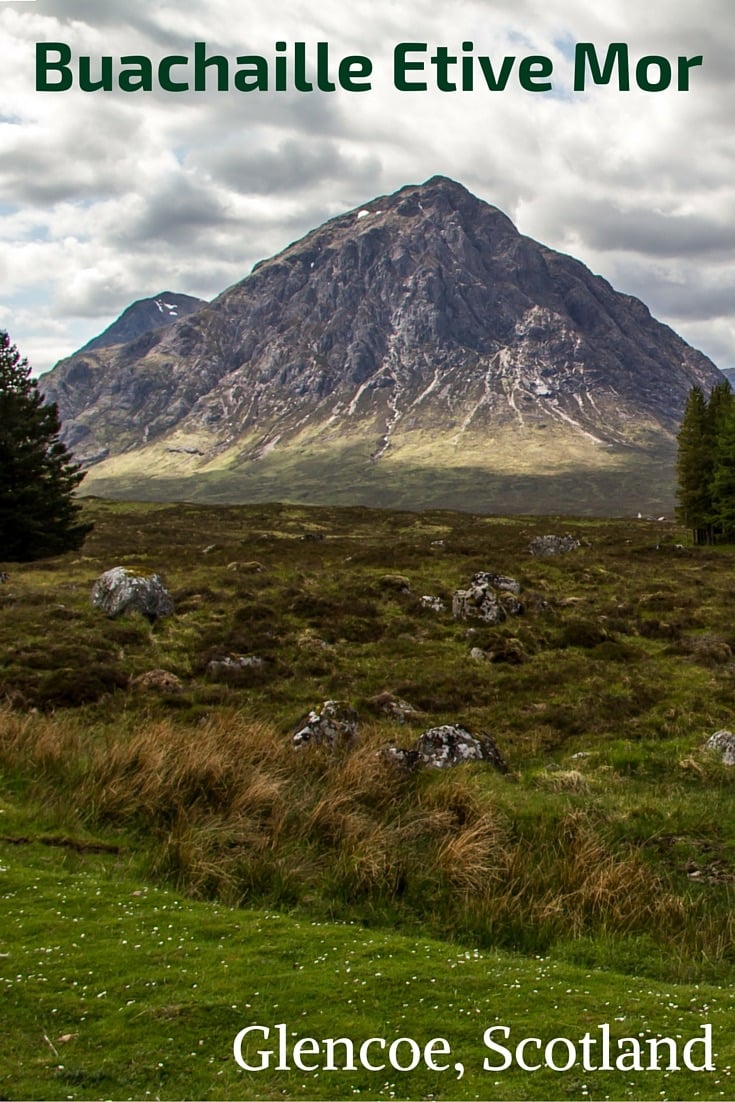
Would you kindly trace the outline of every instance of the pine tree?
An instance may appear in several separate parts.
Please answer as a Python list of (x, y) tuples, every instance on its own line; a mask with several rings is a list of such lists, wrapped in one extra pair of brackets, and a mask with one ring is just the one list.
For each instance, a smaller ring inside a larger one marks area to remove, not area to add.
[(714, 471), (714, 437), (706, 399), (701, 388), (695, 385), (690, 391), (678, 437), (677, 475), (678, 479), (677, 506), (677, 518), (693, 531), (695, 543), (711, 542), (713, 537), (713, 517), (712, 482)]
[(7, 332), (0, 330), (0, 561), (26, 561), (50, 556), (80, 547), (91, 526), (80, 522), (78, 516), (80, 506), (74, 501), (74, 492), (85, 476), (59, 438), (60, 426), (56, 404), (46, 404), (28, 363), (11, 343)]
[(735, 538), (735, 403), (731, 400), (728, 408), (721, 418), (717, 438), (717, 445), (712, 485), (713, 509), (717, 524), (725, 540), (731, 543)]

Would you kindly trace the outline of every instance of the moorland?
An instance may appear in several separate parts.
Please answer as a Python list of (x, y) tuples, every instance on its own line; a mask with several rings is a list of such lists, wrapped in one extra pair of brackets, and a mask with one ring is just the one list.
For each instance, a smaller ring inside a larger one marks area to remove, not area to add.
[[(12, 1007), (0, 1087), (7, 1097), (343, 1097), (344, 1081), (288, 1073), (245, 1079), (231, 1059), (231, 1037), (256, 1014), (326, 1014), (332, 1029), (406, 1028), (462, 1031), (517, 999), (528, 1029), (579, 1029), (582, 1022), (648, 1018), (658, 1032), (726, 1013), (735, 969), (732, 902), (735, 879), (735, 770), (702, 750), (711, 733), (735, 724), (734, 548), (690, 546), (682, 528), (651, 520), (580, 520), (277, 505), (219, 506), (115, 502), (89, 498), (83, 510), (95, 526), (82, 551), (30, 564), (8, 564), (1, 589), (0, 860), (9, 919), (4, 934), (5, 1005)], [(686, 1072), (635, 1081), (621, 1074), (512, 1076), (491, 1085), (470, 1074), (460, 1083), (415, 1072), (394, 1082), (354, 1076), (349, 1092), (372, 1097), (734, 1097), (728, 1075), (733, 1045), (723, 1028), (717, 1085)], [(408, 747), (423, 730), (447, 722), (492, 734), (510, 769), (503, 775), (481, 761), (446, 770), (400, 771), (376, 751), (387, 744)], [(139, 616), (110, 620), (89, 602), (94, 578), (116, 564), (161, 575), (174, 598), (176, 613), (152, 624)], [(480, 569), (517, 578), (524, 612), (496, 625), (453, 618), (450, 598)], [(294, 750), (290, 735), (308, 711), (329, 698), (350, 703), (360, 718), (360, 742), (348, 751)], [(530, 539), (551, 532), (579, 539), (579, 549), (551, 559), (529, 555)], [(413, 706), (401, 720), (384, 711), (386, 693)]]

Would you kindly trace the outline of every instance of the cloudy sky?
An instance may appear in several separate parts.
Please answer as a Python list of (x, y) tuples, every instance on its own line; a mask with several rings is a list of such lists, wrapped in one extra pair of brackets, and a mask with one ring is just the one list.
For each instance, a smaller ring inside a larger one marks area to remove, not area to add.
[[(105, 328), (134, 299), (171, 289), (210, 298), (249, 272), (252, 266), (336, 213), (440, 172), (507, 212), (522, 232), (580, 258), (620, 290), (637, 295), (663, 320), (724, 367), (735, 366), (735, 6), (731, 0), (606, 0), (356, 0), (178, 0), (0, 0), (0, 324), (40, 372)], [(36, 92), (35, 44), (67, 42), (75, 58), (88, 55), (95, 76), (102, 56), (140, 55), (158, 61), (167, 54), (191, 56), (195, 40), (235, 62), (237, 55), (259, 54), (272, 66), (276, 41), (304, 42), (312, 57), (317, 42), (327, 42), (333, 62), (349, 54), (367, 55), (374, 65), (370, 92), (253, 92)], [(498, 69), (505, 56), (545, 55), (554, 62), (551, 92), (532, 93), (518, 86), (517, 61), (505, 91), (439, 92), (427, 65), (427, 92), (398, 92), (393, 85), (393, 47), (406, 40), (446, 46), (456, 55), (467, 40)], [(690, 91), (622, 92), (613, 84), (575, 93), (572, 86), (574, 48), (578, 42), (594, 42), (602, 55), (611, 42), (627, 42), (633, 66), (647, 54), (675, 59), (702, 54), (703, 66), (692, 69)]]

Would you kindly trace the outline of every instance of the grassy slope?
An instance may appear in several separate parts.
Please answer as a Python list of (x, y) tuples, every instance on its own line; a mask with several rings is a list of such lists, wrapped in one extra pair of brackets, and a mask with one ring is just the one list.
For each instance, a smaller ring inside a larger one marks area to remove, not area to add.
[[(734, 1098), (731, 1070), (735, 1055), (731, 1024), (735, 1001), (731, 992), (714, 987), (663, 984), (583, 969), (543, 957), (530, 958), (260, 910), (230, 910), (220, 905), (196, 903), (145, 882), (128, 855), (81, 854), (67, 847), (0, 844), (0, 891), (8, 917), (3, 926), (0, 978), (4, 1012), (4, 1035), (0, 1064), (0, 1090), (6, 1098), (316, 1098), (594, 1099), (615, 1098)], [(717, 1071), (565, 1072), (484, 1071), (483, 1030), (495, 1024), (509, 1025), (512, 1038), (560, 1035), (575, 1039), (609, 1021), (613, 1036), (696, 1036), (705, 1022), (712, 1023)], [(285, 1021), (292, 1036), (413, 1037), (422, 1045), (435, 1036), (446, 1037), (453, 1053), (449, 1072), (397, 1071), (244, 1072), (235, 1065), (231, 1045), (237, 1031), (252, 1024), (272, 1026)], [(4, 824), (26, 832), (29, 826), (6, 801), (2, 807)], [(466, 1070), (460, 1081), (452, 1069), (459, 1060)]]
[(674, 499), (674, 454), (665, 443), (654, 451), (630, 448), (606, 448), (595, 445), (555, 455), (555, 445), (539, 432), (531, 447), (514, 437), (484, 443), (484, 452), (467, 442), (452, 446), (444, 439), (424, 445), (424, 450), (397, 447), (375, 463), (369, 459), (375, 440), (352, 445), (318, 444), (273, 451), (256, 461), (241, 461), (226, 455), (201, 470), (197, 458), (167, 454), (161, 445), (153, 445), (145, 452), (119, 455), (88, 471), (84, 492), (119, 498), (134, 496), (154, 501), (191, 500), (213, 503), (284, 501), (325, 505), (361, 504), (396, 509), (450, 509), (459, 506), (468, 511), (510, 514), (547, 514), (553, 511), (569, 515), (599, 516), (671, 513)]

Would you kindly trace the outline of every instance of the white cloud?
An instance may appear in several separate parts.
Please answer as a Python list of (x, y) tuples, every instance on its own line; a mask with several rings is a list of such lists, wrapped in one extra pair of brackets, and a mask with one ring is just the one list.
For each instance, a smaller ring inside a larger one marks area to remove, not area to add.
[[(134, 298), (168, 288), (210, 297), (248, 273), (254, 262), (280, 249), (333, 213), (438, 173), (450, 175), (512, 216), (521, 230), (556, 248), (572, 252), (620, 289), (643, 296), (654, 312), (726, 367), (735, 363), (735, 270), (731, 262), (735, 205), (735, 146), (731, 124), (735, 11), (730, 0), (704, 0), (696, 6), (677, 0), (609, 0), (603, 5), (576, 0), (449, 0), (440, 6), (427, 0), (359, 0), (349, 5), (333, 0), (308, 7), (300, 0), (273, 0), (235, 18), (232, 0), (149, 1), (145, 0), (38, 0), (34, 5), (0, 5), (0, 275), (4, 292), (0, 321), (39, 370), (97, 333)], [(35, 42), (67, 41), (75, 51), (94, 55), (191, 53), (195, 39), (232, 59), (243, 52), (273, 57), (275, 40), (329, 43), (333, 59), (351, 52), (374, 60), (373, 90), (365, 93), (36, 93), (33, 76)], [(399, 93), (392, 88), (392, 49), (399, 41), (422, 41), (461, 52), (466, 39), (496, 64), (507, 54), (543, 53), (554, 61), (554, 93), (534, 95), (518, 87), (514, 71), (506, 91)], [(576, 41), (629, 42), (633, 60), (645, 54), (704, 55), (689, 92), (625, 93), (608, 86), (573, 94), (571, 53)]]

